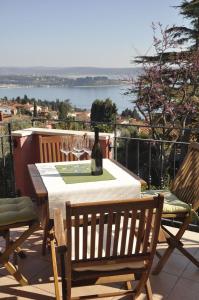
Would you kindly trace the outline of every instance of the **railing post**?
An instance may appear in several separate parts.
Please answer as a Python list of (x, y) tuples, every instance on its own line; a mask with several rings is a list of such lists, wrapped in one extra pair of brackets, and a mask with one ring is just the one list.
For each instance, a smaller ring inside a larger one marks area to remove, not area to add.
[(151, 141), (149, 141), (149, 157), (148, 155), (149, 159), (149, 163), (148, 174), (148, 187), (150, 190), (151, 186), (151, 178), (152, 180), (151, 175)]
[(140, 160), (140, 143), (138, 139), (137, 144), (137, 175), (140, 176), (139, 162)]
[(8, 190), (7, 187), (7, 183), (5, 171), (6, 166), (5, 163), (5, 159), (4, 144), (4, 138), (5, 137), (1, 136), (1, 146), (2, 162), (2, 181), (5, 183), (1, 186), (3, 186), (2, 193), (3, 191), (3, 196), (7, 195)]
[(12, 196), (16, 196), (16, 191), (15, 180), (14, 169), (13, 152), (13, 144), (12, 137), (11, 133), (12, 135), (12, 130), (11, 123), (8, 123), (8, 133), (9, 145), (10, 153), (11, 169), (11, 176), (12, 190), (11, 194)]
[(173, 179), (175, 177), (176, 171), (176, 144), (174, 144), (174, 148), (173, 161)]
[(117, 124), (118, 123), (114, 122), (114, 159), (117, 160)]
[(125, 139), (125, 165), (128, 169), (128, 154), (129, 150), (128, 152), (129, 148), (129, 140)]
[(35, 127), (35, 121), (36, 120), (32, 119), (31, 120), (32, 127)]
[(161, 142), (160, 147), (160, 186), (162, 189), (164, 185), (163, 170), (163, 163), (164, 165), (163, 156), (163, 150), (164, 144), (165, 143)]

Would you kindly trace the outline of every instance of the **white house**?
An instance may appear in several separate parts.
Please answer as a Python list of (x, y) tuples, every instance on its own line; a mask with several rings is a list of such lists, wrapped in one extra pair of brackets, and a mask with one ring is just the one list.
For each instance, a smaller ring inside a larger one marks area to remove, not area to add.
[(10, 116), (12, 115), (12, 108), (5, 106), (0, 106), (0, 111), (3, 115)]

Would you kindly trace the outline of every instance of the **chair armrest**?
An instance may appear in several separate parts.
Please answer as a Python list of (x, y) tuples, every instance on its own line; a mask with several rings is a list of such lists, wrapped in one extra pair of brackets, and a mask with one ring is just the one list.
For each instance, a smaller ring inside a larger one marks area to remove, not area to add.
[(64, 223), (62, 214), (60, 209), (56, 208), (54, 210), (54, 232), (58, 247), (65, 248), (66, 248), (66, 236), (64, 228)]

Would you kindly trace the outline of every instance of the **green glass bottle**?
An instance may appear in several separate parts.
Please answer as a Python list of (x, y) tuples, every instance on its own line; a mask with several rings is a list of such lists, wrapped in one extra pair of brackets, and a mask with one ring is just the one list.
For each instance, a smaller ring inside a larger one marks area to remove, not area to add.
[(102, 175), (103, 173), (103, 156), (101, 146), (99, 140), (99, 128), (97, 127), (96, 126), (94, 130), (95, 132), (95, 138), (94, 143), (91, 154), (91, 175), (95, 175), (94, 176), (98, 175)]

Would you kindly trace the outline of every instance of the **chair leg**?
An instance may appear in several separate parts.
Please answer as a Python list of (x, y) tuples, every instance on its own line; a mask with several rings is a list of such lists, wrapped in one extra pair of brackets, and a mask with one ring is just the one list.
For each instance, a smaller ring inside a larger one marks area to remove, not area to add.
[(67, 280), (66, 285), (66, 300), (71, 300), (71, 280)]
[(44, 232), (42, 246), (42, 255), (44, 255), (45, 257), (46, 252), (47, 242), (49, 235), (51, 228), (52, 230), (53, 225), (51, 221), (50, 221), (45, 225)]
[(133, 289), (132, 282), (131, 281), (127, 281), (126, 284), (128, 290), (132, 290)]
[(152, 272), (153, 275), (158, 275), (164, 266), (164, 265), (167, 261), (172, 253), (175, 247), (173, 246), (169, 246), (165, 251), (163, 255), (160, 259), (156, 266)]
[(23, 286), (28, 285), (28, 281), (27, 280), (19, 271), (19, 270), (16, 269), (11, 262), (8, 261), (3, 263), (4, 266), (11, 275)]
[(6, 245), (6, 248), (8, 248), (10, 244), (10, 231), (8, 230), (6, 231), (5, 231), (3, 236), (4, 236), (5, 241)]
[(3, 264), (9, 273), (14, 276), (15, 279), (22, 285), (27, 285), (28, 283), (27, 279), (20, 273), (18, 269), (14, 267), (14, 266), (9, 260), (9, 256), (18, 249), (18, 248), (33, 232), (39, 229), (39, 227), (40, 227), (38, 222), (34, 222), (27, 230), (23, 232), (21, 236), (16, 240), (8, 244), (5, 250), (0, 256), (0, 263)]
[(180, 241), (185, 231), (190, 223), (191, 219), (191, 215), (189, 215), (184, 221), (176, 235), (174, 235), (168, 230), (163, 226), (162, 225), (162, 230), (165, 231), (166, 235), (168, 236), (167, 241), (169, 246), (168, 247), (163, 255), (160, 259), (157, 265), (153, 271), (152, 274), (155, 275), (159, 274), (165, 264), (175, 248), (176, 248), (180, 251), (198, 267), (199, 267), (199, 261), (198, 261), (187, 251), (183, 248), (183, 244)]
[[(137, 296), (138, 298), (141, 292), (144, 288), (147, 288), (147, 291), (150, 291), (149, 287), (149, 283), (147, 286), (147, 282), (149, 279), (148, 280), (149, 272), (144, 272), (141, 276), (137, 285), (135, 288), (136, 293), (135, 295), (135, 299), (137, 299)], [(149, 298), (148, 298), (148, 299), (152, 300)], [(149, 294), (150, 296), (150, 293)]]
[(150, 280), (148, 279), (145, 285), (146, 295), (148, 300), (152, 300), (153, 299), (153, 295), (151, 287)]
[(58, 276), (57, 261), (56, 257), (55, 244), (54, 235), (52, 231), (52, 229), (50, 235), (51, 252), (52, 263), (53, 267), (54, 283), (55, 290), (56, 300), (60, 300), (61, 298), (60, 299), (59, 287)]
[(177, 248), (180, 252), (184, 255), (194, 264), (199, 268), (199, 261), (192, 256), (187, 250), (182, 247), (184, 246), (178, 245)]
[(43, 238), (42, 245), (42, 255), (45, 255), (46, 253), (47, 240), (48, 236), (48, 224), (46, 227), (45, 225)]

